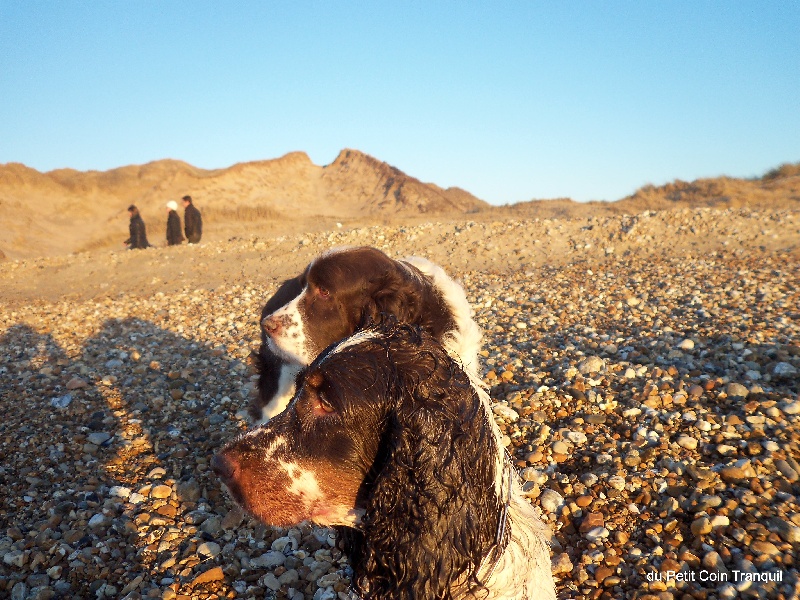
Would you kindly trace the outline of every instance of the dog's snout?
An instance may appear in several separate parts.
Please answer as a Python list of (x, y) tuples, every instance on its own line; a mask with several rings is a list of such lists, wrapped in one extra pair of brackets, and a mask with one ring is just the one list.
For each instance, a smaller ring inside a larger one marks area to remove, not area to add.
[(274, 335), (278, 333), (280, 329), (281, 325), (280, 320), (275, 317), (270, 315), (264, 318), (261, 323), (262, 327), (267, 334)]
[(237, 461), (231, 457), (225, 454), (215, 454), (211, 461), (211, 467), (213, 471), (223, 482), (227, 483), (235, 479), (239, 471), (239, 465)]

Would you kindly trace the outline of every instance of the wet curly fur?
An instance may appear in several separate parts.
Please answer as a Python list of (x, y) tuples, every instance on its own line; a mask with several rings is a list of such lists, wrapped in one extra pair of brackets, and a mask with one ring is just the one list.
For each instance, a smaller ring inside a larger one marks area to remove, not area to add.
[[(309, 519), (324, 503), (328, 513), (356, 515), (353, 521), (320, 523), (337, 526), (354, 570), (353, 588), (364, 598), (428, 599), (481, 598), (553, 598), (545, 529), (516, 487), (510, 497), (504, 493), (510, 472), (485, 397), (440, 345), (419, 327), (387, 325), (359, 333), (323, 353), (298, 378), (298, 394), (284, 413), (227, 445), (213, 460), (213, 466), (240, 504), (270, 525), (290, 525), (274, 516), (287, 513), (300, 520)], [(498, 544), (498, 527), (506, 500), (510, 503), (508, 528)], [(251, 473), (271, 473), (289, 463), (291, 478), (251, 477)], [(342, 498), (342, 489), (353, 489), (352, 497)], [(532, 574), (543, 579), (534, 585), (529, 580)], [(298, 481), (315, 482), (301, 489)]]
[[(451, 598), (453, 582), (460, 580), (466, 588), (481, 588), (477, 575), (483, 559), (493, 548), (501, 506), (497, 497), (485, 498), (485, 491), (494, 484), (495, 457), (485, 451), (492, 441), (484, 423), (481, 402), (464, 373), (434, 344), (423, 345), (420, 337), (409, 335), (402, 343), (384, 338), (371, 341), (390, 361), (369, 366), (370, 394), (386, 403), (385, 426), (374, 465), (364, 483), (366, 506), (360, 529), (347, 537), (348, 550), (355, 573), (356, 589), (366, 597)], [(331, 368), (348, 369), (350, 362), (344, 354)], [(345, 373), (328, 374), (332, 381), (341, 381)], [(347, 389), (347, 395), (359, 392)]]

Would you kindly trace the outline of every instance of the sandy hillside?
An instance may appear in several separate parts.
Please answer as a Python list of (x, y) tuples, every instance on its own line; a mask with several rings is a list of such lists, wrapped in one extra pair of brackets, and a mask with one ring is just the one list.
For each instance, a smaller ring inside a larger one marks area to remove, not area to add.
[(147, 225), (149, 241), (156, 246), (164, 243), (166, 216), (164, 204), (190, 194), (204, 215), (208, 239), (221, 239), (231, 231), (239, 232), (268, 229), (277, 232), (285, 228), (294, 231), (307, 227), (318, 228), (317, 222), (328, 224), (338, 220), (374, 222), (386, 218), (424, 214), (466, 213), (486, 206), (484, 202), (459, 189), (444, 189), (421, 182), (393, 167), (355, 150), (343, 150), (331, 165), (317, 166), (301, 151), (273, 160), (239, 164), (226, 169), (203, 170), (179, 161), (165, 160), (101, 172), (82, 172), (66, 169), (42, 173), (19, 164), (0, 165), (0, 249), (9, 259), (69, 253), (98, 248), (116, 248), (127, 237), (128, 205), (138, 205)]
[(204, 216), (206, 241), (220, 242), (235, 236), (274, 235), (327, 231), (339, 223), (348, 228), (378, 224), (406, 224), (435, 220), (486, 220), (510, 218), (582, 218), (641, 213), (646, 210), (700, 207), (774, 209), (797, 207), (800, 200), (800, 166), (787, 164), (755, 180), (720, 178), (687, 182), (677, 181), (661, 187), (646, 186), (628, 198), (606, 203), (577, 203), (567, 199), (523, 202), (496, 208), (458, 188), (443, 189), (434, 184), (422, 182), (392, 166), (356, 150), (343, 150), (330, 165), (315, 166), (304, 152), (297, 152), (272, 160), (238, 164), (226, 169), (202, 170), (177, 160), (164, 160), (99, 172), (82, 172), (66, 169), (41, 173), (20, 164), (0, 165), (0, 260), (60, 255), (97, 249), (119, 249), (128, 235), (128, 205), (137, 204), (147, 225), (149, 242), (157, 247), (165, 245), (166, 202), (190, 194)]

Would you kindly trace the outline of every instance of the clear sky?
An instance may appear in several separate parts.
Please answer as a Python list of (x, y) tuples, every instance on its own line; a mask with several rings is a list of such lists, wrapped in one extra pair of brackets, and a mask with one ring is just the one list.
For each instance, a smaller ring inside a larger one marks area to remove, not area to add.
[(208, 170), (305, 150), (316, 165), (330, 164), (342, 148), (359, 149), (424, 181), (445, 187), (458, 186), (493, 204), (557, 197), (616, 200), (644, 185), (722, 175), (754, 177), (782, 163), (800, 161), (800, 1), (683, 1), (365, 2), (77, 1), (0, 0), (0, 163), (20, 162), (42, 171), (64, 167), (102, 170), (165, 158), (179, 159)]

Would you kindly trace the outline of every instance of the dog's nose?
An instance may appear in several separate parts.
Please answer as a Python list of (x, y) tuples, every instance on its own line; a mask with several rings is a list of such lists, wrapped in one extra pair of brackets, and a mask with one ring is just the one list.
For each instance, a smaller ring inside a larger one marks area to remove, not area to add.
[(239, 465), (236, 460), (224, 454), (217, 454), (212, 457), (211, 463), (211, 467), (214, 473), (225, 483), (229, 482), (237, 476), (239, 469)]
[(267, 316), (262, 320), (261, 325), (265, 332), (269, 335), (273, 335), (277, 334), (280, 330), (281, 325), (279, 320), (272, 316)]

